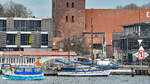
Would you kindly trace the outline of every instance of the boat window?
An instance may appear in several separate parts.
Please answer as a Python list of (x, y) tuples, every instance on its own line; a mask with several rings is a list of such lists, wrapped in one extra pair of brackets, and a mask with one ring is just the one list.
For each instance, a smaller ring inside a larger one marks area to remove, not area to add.
[(17, 67), (16, 72), (23, 72), (23, 68), (18, 68)]
[(34, 72), (40, 72), (42, 70), (40, 68), (36, 68), (35, 67)]
[(28, 70), (26, 67), (25, 72), (32, 72), (32, 69), (28, 68)]
[(4, 65), (4, 67), (12, 67), (9, 65)]

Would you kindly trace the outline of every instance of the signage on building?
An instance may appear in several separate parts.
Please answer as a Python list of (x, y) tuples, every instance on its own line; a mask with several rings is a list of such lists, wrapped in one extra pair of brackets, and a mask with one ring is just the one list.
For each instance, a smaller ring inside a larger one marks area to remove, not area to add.
[(146, 12), (146, 17), (150, 17), (150, 12)]

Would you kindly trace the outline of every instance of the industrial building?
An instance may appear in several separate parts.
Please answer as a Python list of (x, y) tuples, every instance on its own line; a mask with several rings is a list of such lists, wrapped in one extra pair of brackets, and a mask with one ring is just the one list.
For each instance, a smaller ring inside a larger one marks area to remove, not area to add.
[[(137, 53), (141, 45), (144, 48), (145, 52), (149, 54), (150, 52), (150, 22), (139, 22), (141, 23), (137, 23), (125, 25), (121, 26), (125, 29), (124, 30), (122, 33), (116, 34), (113, 35), (113, 49), (114, 53), (117, 52), (118, 54), (118, 58), (119, 58), (121, 63), (126, 64), (138, 64), (139, 62), (138, 58), (133, 54)], [(142, 40), (142, 44), (141, 42), (140, 46), (138, 40)]]

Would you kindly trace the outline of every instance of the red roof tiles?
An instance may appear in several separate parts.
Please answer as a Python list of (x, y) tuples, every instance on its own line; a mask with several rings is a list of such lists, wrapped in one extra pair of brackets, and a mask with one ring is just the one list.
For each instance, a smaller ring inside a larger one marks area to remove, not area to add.
[[(5, 55), (20, 55), (21, 56), (26, 55), (37, 56), (35, 55), (40, 56), (68, 56), (68, 52), (52, 51), (4, 51), (0, 54)], [(75, 56), (78, 55), (74, 52), (70, 52), (70, 56)]]

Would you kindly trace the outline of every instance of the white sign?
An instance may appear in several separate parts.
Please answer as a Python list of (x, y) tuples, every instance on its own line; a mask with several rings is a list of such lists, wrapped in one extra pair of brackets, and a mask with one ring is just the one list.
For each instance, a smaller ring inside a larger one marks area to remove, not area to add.
[(138, 40), (139, 44), (141, 44), (143, 40)]
[(144, 59), (149, 56), (149, 54), (145, 52), (144, 53), (144, 48), (141, 46), (138, 51), (137, 53), (133, 54), (133, 56), (137, 57), (139, 59)]
[(146, 12), (146, 17), (150, 18), (148, 17), (150, 17), (150, 12)]

